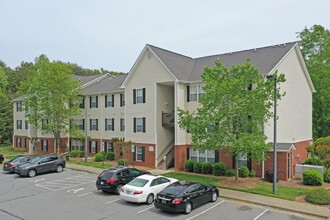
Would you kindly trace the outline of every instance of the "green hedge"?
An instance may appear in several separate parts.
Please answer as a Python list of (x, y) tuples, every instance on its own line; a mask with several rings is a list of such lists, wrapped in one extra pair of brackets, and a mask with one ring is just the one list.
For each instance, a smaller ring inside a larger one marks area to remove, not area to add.
[(304, 164), (313, 165), (319, 166), (323, 166), (323, 163), (319, 158), (315, 157), (309, 157), (305, 160)]
[(213, 174), (216, 176), (222, 176), (226, 174), (227, 169), (226, 165), (222, 162), (218, 162), (214, 164), (213, 169)]
[(106, 159), (110, 161), (113, 161), (115, 157), (115, 153), (113, 152), (107, 152), (106, 155)]
[(127, 166), (129, 165), (128, 160), (126, 159), (119, 159), (117, 163), (118, 165)]
[(329, 205), (330, 203), (330, 192), (327, 190), (323, 188), (317, 188), (309, 191), (306, 196), (306, 201), (307, 201), (314, 204), (325, 205)]
[(256, 175), (256, 172), (253, 168), (250, 172), (250, 176), (253, 177), (257, 176)]
[(85, 157), (85, 151), (79, 151), (79, 157), (82, 157), (80, 158)]
[(96, 163), (97, 162), (103, 161), (105, 154), (105, 152), (100, 152), (96, 154), (94, 159)]
[(249, 169), (245, 166), (241, 166), (243, 167), (240, 167), (239, 173), (240, 177), (243, 177), (244, 178), (249, 176)]
[(212, 174), (212, 163), (210, 162), (204, 162), (202, 165), (202, 173), (205, 174)]
[(303, 184), (305, 185), (309, 185), (316, 186), (323, 185), (323, 180), (322, 176), (319, 172), (312, 170), (307, 170), (303, 172)]
[(232, 170), (228, 169), (227, 171), (226, 169), (225, 176), (230, 176), (228, 177), (235, 176), (235, 170)]
[(73, 157), (78, 157), (79, 153), (79, 151), (77, 150), (73, 150), (70, 152), (70, 156)]
[(186, 160), (184, 164), (185, 171), (188, 172), (193, 172), (194, 168), (194, 165), (195, 161), (191, 160)]
[(202, 163), (200, 162), (196, 162), (194, 163), (193, 172), (196, 173), (202, 173)]

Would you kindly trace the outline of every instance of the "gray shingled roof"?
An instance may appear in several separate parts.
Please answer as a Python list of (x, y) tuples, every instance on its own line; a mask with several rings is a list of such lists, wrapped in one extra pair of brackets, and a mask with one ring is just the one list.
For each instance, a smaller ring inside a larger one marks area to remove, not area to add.
[(124, 89), (120, 87), (124, 80), (125, 80), (127, 76), (128, 75), (124, 74), (123, 75), (109, 76), (105, 78), (101, 79), (90, 85), (82, 89), (85, 95), (89, 95), (104, 94), (116, 92), (120, 91), (124, 91)]
[(201, 75), (203, 72), (203, 67), (207, 66), (211, 68), (215, 67), (215, 61), (220, 60), (227, 68), (231, 68), (234, 65), (240, 64), (246, 62), (247, 58), (251, 58), (251, 62), (255, 67), (259, 68), (261, 73), (266, 74), (270, 72), (279, 62), (291, 49), (297, 42), (291, 42), (289, 43), (253, 49), (235, 52), (203, 57), (197, 58), (193, 58), (182, 55), (166, 50), (151, 45), (147, 45), (157, 56), (164, 64), (175, 76), (179, 80), (191, 82), (197, 81), (201, 81)]
[(95, 79), (102, 76), (101, 74), (97, 74), (99, 75), (84, 76), (76, 75), (75, 74), (74, 79), (79, 81), (80, 85), (82, 85)]

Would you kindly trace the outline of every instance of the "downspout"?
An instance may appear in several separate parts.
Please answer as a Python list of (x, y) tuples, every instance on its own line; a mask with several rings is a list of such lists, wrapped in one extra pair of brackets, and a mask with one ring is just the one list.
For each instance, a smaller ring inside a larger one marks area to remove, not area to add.
[[(264, 179), (264, 160), (262, 160), (262, 179)], [(264, 134), (266, 134), (266, 123), (264, 123)], [(263, 159), (264, 157), (264, 151), (263, 153)]]
[[(101, 146), (100, 152), (102, 152), (106, 149), (104, 149), (103, 136), (103, 129), (101, 127), (103, 126), (100, 126), (101, 133), (100, 146), (101, 144), (100, 148)], [(102, 103), (100, 94), (98, 94), (100, 97), (100, 117), (101, 119), (99, 124), (101, 125), (105, 120), (103, 120), (103, 114), (102, 107)], [(112, 101), (114, 101), (113, 99)], [(114, 126), (113, 124), (112, 126)]]

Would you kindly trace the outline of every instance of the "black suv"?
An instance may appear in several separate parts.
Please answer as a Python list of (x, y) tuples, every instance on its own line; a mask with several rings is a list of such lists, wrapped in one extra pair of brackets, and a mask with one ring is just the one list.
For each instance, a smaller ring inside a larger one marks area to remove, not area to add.
[(4, 160), (4, 157), (1, 153), (0, 155), (0, 162), (1, 164)]
[(129, 182), (136, 177), (145, 174), (149, 174), (149, 172), (145, 171), (141, 171), (134, 168), (127, 167), (123, 166), (116, 166), (103, 171), (97, 178), (96, 185), (96, 186), (98, 190), (102, 190), (104, 192), (113, 192), (119, 195), (121, 191), (121, 187)]
[(24, 176), (34, 177), (36, 174), (48, 172), (52, 171), (61, 172), (62, 172), (64, 167), (65, 167), (65, 161), (61, 155), (41, 155), (43, 156), (39, 156), (32, 160), (28, 163), (17, 166), (14, 173)]

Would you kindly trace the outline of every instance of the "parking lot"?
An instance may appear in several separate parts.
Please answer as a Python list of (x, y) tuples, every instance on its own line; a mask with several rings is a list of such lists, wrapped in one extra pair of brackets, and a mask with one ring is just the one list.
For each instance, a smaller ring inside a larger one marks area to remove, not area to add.
[(234, 219), (249, 219), (253, 220), (272, 219), (308, 219), (308, 217), (278, 211), (263, 207), (226, 200), (220, 197), (215, 203), (209, 203), (195, 209), (188, 215), (162, 212), (154, 207), (154, 205), (138, 204), (129, 203), (123, 200), (117, 195), (105, 193), (101, 191), (96, 190), (95, 183), (97, 176), (89, 173), (66, 169), (61, 173), (51, 173), (40, 175), (33, 178), (24, 178), (14, 174), (0, 173), (0, 220), (23, 219), (30, 220), (43, 219), (86, 219), (90, 220), (103, 219), (155, 219), (159, 220), (164, 219)]

